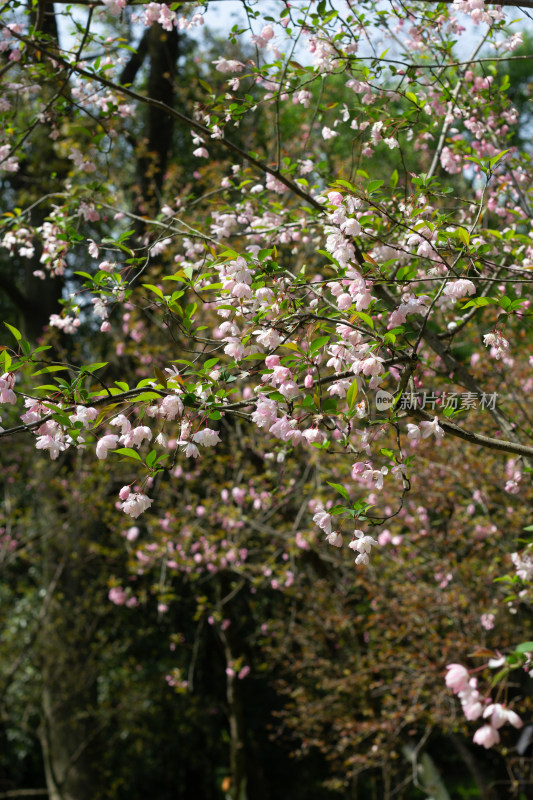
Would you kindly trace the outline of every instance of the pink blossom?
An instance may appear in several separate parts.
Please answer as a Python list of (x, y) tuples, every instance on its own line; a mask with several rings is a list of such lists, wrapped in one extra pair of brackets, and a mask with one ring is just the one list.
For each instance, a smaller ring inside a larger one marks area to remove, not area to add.
[(119, 439), (118, 435), (112, 434), (108, 434), (101, 438), (98, 442), (96, 446), (96, 455), (98, 459), (103, 460), (107, 458), (108, 450), (112, 450), (117, 448)]
[(305, 539), (299, 530), (296, 534), (295, 541), (296, 545), (301, 549), (305, 550), (309, 550), (310, 548), (309, 544)]
[(0, 379), (0, 403), (16, 404), (16, 396), (13, 390), (15, 384), (16, 376), (12, 373), (4, 373)]
[(121, 437), (121, 441), (125, 447), (140, 447), (145, 440), (150, 441), (152, 437), (152, 430), (147, 426), (138, 426), (133, 428)]
[(343, 205), (343, 196), (340, 192), (336, 191), (330, 191), (327, 196), (329, 201), (332, 205), (339, 206)]
[(137, 518), (152, 505), (153, 500), (147, 497), (144, 493), (137, 493), (130, 494), (127, 500), (122, 503), (121, 507), (124, 512), (133, 518)]
[(140, 532), (138, 527), (133, 526), (129, 528), (126, 532), (126, 539), (129, 541), (135, 541), (138, 537)]
[(203, 446), (208, 447), (212, 447), (220, 442), (220, 437), (218, 432), (209, 428), (206, 428), (202, 430), (195, 433), (192, 437), (192, 441)]
[(445, 680), (447, 687), (452, 689), (456, 693), (464, 690), (468, 686), (469, 676), (468, 670), (463, 666), (454, 662), (453, 664), (447, 665), (446, 669), (448, 670)]
[(347, 310), (353, 304), (353, 300), (350, 294), (346, 293), (342, 293), (337, 299), (337, 305), (340, 310)]
[(422, 438), (428, 438), (432, 433), (438, 441), (444, 437), (444, 430), (439, 426), (438, 422), (438, 418), (439, 417), (435, 416), (432, 421), (423, 421), (420, 423), (420, 427)]
[(313, 520), (317, 526), (323, 530), (326, 534), (330, 534), (332, 531), (332, 517), (322, 507), (313, 515)]
[(494, 626), (494, 622), (495, 616), (494, 614), (482, 614), (480, 618), (480, 622), (483, 628), (487, 630), (491, 630)]
[(499, 743), (500, 739), (500, 735), (496, 729), (490, 725), (484, 725), (476, 731), (473, 738), (473, 742), (487, 749), (491, 748), (495, 744)]
[(112, 587), (108, 593), (108, 599), (116, 605), (124, 605), (126, 601), (127, 597), (126, 593), (122, 587)]
[(414, 442), (420, 441), (421, 437), (421, 432), (419, 428), (416, 424), (408, 423), (407, 426), (407, 435), (410, 440)]
[(337, 532), (333, 531), (326, 536), (326, 541), (331, 545), (340, 548), (343, 544), (343, 540), (341, 534)]
[(509, 343), (499, 331), (493, 331), (483, 336), (484, 343), (487, 347), (491, 347), (491, 355), (498, 360), (509, 350)]
[(221, 57), (216, 60), (212, 62), (215, 66), (217, 70), (223, 73), (227, 73), (240, 72), (246, 67), (242, 62), (235, 60), (228, 60)]
[(451, 298), (455, 299), (470, 295), (475, 294), (476, 288), (472, 281), (465, 279), (460, 279), (447, 283), (443, 291), (443, 294)]
[(490, 717), (490, 724), (493, 728), (498, 729), (502, 727), (507, 722), (516, 728), (522, 728), (523, 723), (519, 716), (513, 711), (498, 703), (488, 705), (482, 716), (486, 719)]
[(350, 549), (362, 553), (369, 554), (373, 545), (378, 545), (379, 543), (372, 537), (363, 533), (365, 532), (358, 530), (354, 530), (354, 538), (349, 545)]
[(325, 125), (322, 129), (322, 136), (324, 140), (328, 140), (333, 138), (339, 135), (338, 132), (335, 131), (326, 126)]
[(186, 457), (199, 458), (200, 453), (195, 444), (184, 442), (184, 452)]

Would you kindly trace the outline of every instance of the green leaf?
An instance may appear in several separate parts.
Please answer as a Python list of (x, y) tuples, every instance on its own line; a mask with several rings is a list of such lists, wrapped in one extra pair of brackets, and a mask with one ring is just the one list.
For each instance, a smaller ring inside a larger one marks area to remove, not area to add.
[(41, 374), (50, 373), (54, 373), (62, 371), (68, 370), (68, 367), (64, 366), (56, 365), (51, 365), (39, 370), (31, 375), (31, 378)]
[(158, 287), (151, 284), (143, 284), (143, 287), (148, 289), (162, 299), (164, 299), (164, 296), (162, 290)]
[(398, 171), (395, 169), (392, 174), (390, 178), (390, 185), (393, 189), (397, 186), (399, 179)]
[(222, 289), (223, 285), (223, 284), (219, 282), (220, 283), (214, 283), (205, 285), (199, 288), (198, 291), (218, 291)]
[(490, 304), (493, 304), (498, 302), (496, 298), (486, 297), (479, 297), (469, 301), (464, 304), (461, 308), (464, 309), (471, 307), (484, 307)]
[(309, 354), (311, 355), (315, 353), (319, 350), (322, 349), (325, 344), (329, 342), (330, 338), (329, 334), (317, 338), (311, 342), (309, 349)]
[(139, 453), (131, 448), (120, 448), (111, 452), (115, 453), (113, 454), (121, 455), (128, 458), (142, 462), (142, 459)]
[(18, 329), (11, 325), (6, 322), (4, 322), (4, 324), (12, 334), (18, 342), (22, 339), (22, 335)]
[(530, 642), (525, 642), (520, 644), (516, 647), (514, 652), (519, 653), (524, 653), (533, 652), (533, 641), (528, 641)]
[(348, 501), (349, 501), (349, 495), (346, 489), (343, 485), (327, 481), (328, 485), (329, 485), (335, 489)]
[(152, 391), (147, 391), (149, 392), (144, 392), (140, 394), (134, 398), (135, 402), (140, 402), (157, 399), (157, 400), (161, 399), (162, 395), (156, 392)]
[(355, 312), (352, 317), (352, 319), (356, 317), (360, 319), (366, 324), (373, 329), (374, 327), (374, 323), (372, 317), (368, 314), (364, 312), (360, 311), (359, 312)]
[(465, 228), (460, 227), (456, 229), (456, 234), (458, 239), (464, 243), (466, 247), (468, 247), (470, 242), (470, 236), (468, 232)]
[(214, 94), (214, 90), (212, 88), (205, 80), (201, 79), (198, 80), (199, 84), (210, 94)]
[(347, 392), (346, 397), (347, 402), (350, 409), (352, 409), (355, 404), (358, 394), (358, 388), (357, 377), (352, 382)]
[(491, 168), (495, 166), (498, 161), (507, 153), (509, 152), (509, 148), (505, 150), (493, 157), (489, 160), (489, 164)]
[(11, 357), (7, 351), (8, 350), (2, 350), (0, 353), (0, 365), (2, 365), (2, 372), (7, 372), (11, 364)]
[(384, 184), (384, 180), (371, 180), (367, 185), (366, 189), (368, 193), (371, 193), (377, 190)]
[(157, 451), (152, 449), (146, 458), (146, 465), (149, 467), (153, 466), (157, 458)]
[(84, 372), (89, 372), (91, 373), (108, 365), (109, 362), (95, 362), (83, 367), (81, 371)]

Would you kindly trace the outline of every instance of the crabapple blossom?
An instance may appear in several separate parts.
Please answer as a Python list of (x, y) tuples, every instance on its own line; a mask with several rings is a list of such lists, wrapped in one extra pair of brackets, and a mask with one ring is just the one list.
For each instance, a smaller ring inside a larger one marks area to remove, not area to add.
[(218, 432), (209, 428), (206, 428), (202, 430), (195, 433), (192, 437), (192, 441), (205, 447), (212, 447), (220, 442), (220, 437)]
[(500, 741), (500, 736), (498, 731), (491, 725), (487, 724), (478, 729), (475, 733), (473, 739), (474, 743), (484, 747), (484, 748), (489, 749)]
[(332, 519), (331, 515), (326, 512), (323, 507), (319, 507), (319, 508), (313, 516), (313, 520), (317, 526), (323, 530), (327, 535), (331, 534), (332, 530)]
[(483, 337), (483, 341), (486, 346), (491, 348), (491, 354), (496, 360), (500, 360), (510, 348), (509, 343), (498, 330), (484, 335)]
[(368, 565), (372, 546), (379, 545), (379, 542), (372, 537), (359, 530), (354, 530), (354, 539), (348, 544), (349, 548), (359, 553), (355, 560), (356, 565)]
[(443, 294), (451, 298), (455, 299), (469, 295), (475, 294), (476, 288), (472, 281), (465, 279), (460, 279), (447, 283), (445, 287), (444, 286)]
[(507, 723), (511, 724), (514, 728), (521, 728), (523, 723), (518, 714), (498, 703), (488, 705), (483, 713), (483, 718), (490, 718), (490, 725), (497, 730)]
[(108, 450), (113, 450), (117, 448), (119, 440), (119, 436), (114, 434), (107, 434), (101, 438), (98, 442), (96, 446), (96, 455), (98, 459), (102, 460), (106, 459), (108, 454)]
[(327, 534), (326, 539), (327, 543), (333, 546), (340, 548), (342, 547), (343, 543), (342, 535), (338, 532), (332, 531), (331, 533)]
[[(162, 548), (166, 570), (190, 569), (187, 580), (235, 568), (247, 582), (256, 566), (246, 557), (248, 520), (257, 515), (253, 552), (268, 590), (296, 589), (298, 566), (327, 545), (341, 548), (347, 524), (388, 525), (375, 537), (356, 529), (349, 545), (358, 565), (368, 565), (373, 546), (388, 545), (387, 560), (410, 559), (406, 580), (415, 584), (425, 545), (435, 545), (426, 569), (427, 591), (449, 595), (461, 572), (440, 553), (441, 512), (430, 502), (412, 501), (411, 482), (426, 487), (426, 461), (418, 457), (422, 440), (444, 441), (427, 474), (454, 472), (462, 459), (451, 443), (469, 452), (478, 446), (514, 455), (504, 472), (495, 466), (491, 497), (474, 494), (475, 473), (459, 479), (454, 527), (470, 524), (477, 551), (490, 543), (494, 520), (513, 516), (527, 490), (528, 422), (519, 394), (531, 395), (533, 384), (527, 365), (533, 248), (530, 159), (508, 81), (494, 78), (522, 37), (508, 28), (502, 7), (479, 0), (457, 0), (434, 8), (417, 2), (400, 14), (395, 4), (366, 3), (363, 16), (348, 7), (330, 16), (286, 2), (278, 17), (261, 20), (261, 2), (246, 24), (233, 27), (227, 49), (217, 40), (217, 58), (206, 65), (179, 51), (204, 79), (196, 96), (174, 112), (161, 98), (137, 93), (122, 80), (131, 69), (122, 33), (139, 25), (162, 27), (170, 54), (179, 34), (203, 24), (204, 17), (186, 3), (181, 17), (169, 3), (104, 0), (98, 23), (67, 50), (40, 46), (40, 31), (0, 20), (0, 51), (8, 67), (0, 69), (0, 170), (6, 187), (0, 246), (20, 287), (8, 298), (31, 326), (18, 297), (29, 279), (50, 279), (42, 305), (50, 324), (40, 349), (39, 331), (21, 332), (7, 324), (15, 339), (0, 345), (0, 402), (11, 405), (26, 396), (20, 425), (51, 459), (93, 440), (99, 461), (120, 447), (154, 449), (120, 466), (135, 473), (113, 477), (116, 507), (135, 519), (154, 504), (146, 493), (156, 484), (161, 502), (173, 480), (191, 525), (164, 511), (143, 528), (143, 543), (133, 556), (140, 571), (154, 565)], [(469, 720), (485, 719), (473, 740), (487, 748), (497, 743), (502, 724), (521, 725), (519, 716), (487, 697), (463, 665), (450, 663), (445, 679)], [(156, 148), (150, 124), (135, 148), (133, 117), (141, 119), (144, 102), (189, 128), (179, 166)], [(505, 402), (462, 417), (458, 427), (422, 411), (422, 396), (433, 413), (461, 391), (486, 397), (501, 386)], [(300, 503), (289, 549), (267, 537), (266, 559), (255, 544), (276, 503), (269, 493), (272, 475), (287, 514)], [(227, 512), (211, 504), (209, 485), (194, 496), (202, 480), (201, 461), (225, 436), (229, 452), (226, 485), (216, 490)], [(492, 639), (498, 599), (485, 585), (482, 603), (469, 605), (471, 638)], [(511, 555), (518, 604), (529, 601), (533, 556), (529, 547)], [(61, 168), (57, 177), (51, 168), (40, 200), (31, 193), (32, 157), (48, 151)], [(474, 55), (459, 62), (463, 12), (480, 30)], [(265, 463), (260, 486), (230, 450), (247, 447)], [(46, 62), (68, 82), (68, 92), (41, 96)], [(130, 607), (139, 602), (128, 586), (109, 589), (110, 601)], [(367, 63), (360, 43), (373, 40), (377, 24), (384, 44)], [(143, 178), (124, 190), (124, 178), (137, 172), (124, 156), (138, 159)], [(392, 402), (383, 414), (370, 392), (379, 388)], [(305, 465), (305, 480), (293, 479), (289, 458)], [(245, 676), (240, 660), (227, 665), (228, 675)], [(410, 405), (392, 400), (407, 391), (420, 399)], [(322, 533), (314, 543), (307, 531), (311, 518)], [(347, 770), (360, 765), (340, 751), (338, 755)], [(384, 58), (389, 47), (400, 53), (403, 64)], [(487, 370), (481, 340), (497, 364)], [(313, 484), (321, 500), (301, 502)], [(124, 536), (134, 543), (140, 530), (132, 527)], [(160, 609), (166, 610), (166, 587), (161, 585)], [(337, 489), (349, 502), (333, 506)], [(495, 513), (495, 498), (502, 496), (504, 511)], [(77, 119), (90, 120), (83, 136)], [(276, 33), (289, 46), (276, 48)], [(64, 333), (76, 337), (63, 348)], [(220, 432), (206, 426), (220, 419)]]
[(432, 435), (434, 435), (437, 441), (441, 440), (444, 436), (444, 431), (438, 423), (438, 418), (439, 417), (435, 416), (432, 421), (424, 421), (420, 422), (420, 426), (421, 434), (422, 438), (427, 438)]
[(15, 383), (16, 377), (14, 373), (4, 373), (0, 379), (0, 403), (16, 404), (17, 400), (15, 393), (13, 390)]
[(447, 672), (445, 681), (447, 686), (457, 693), (467, 688), (469, 677), (469, 673), (467, 669), (459, 664), (451, 664), (446, 666)]
[(137, 518), (152, 505), (153, 500), (142, 493), (136, 492), (128, 495), (127, 499), (120, 505), (123, 512), (133, 518)]

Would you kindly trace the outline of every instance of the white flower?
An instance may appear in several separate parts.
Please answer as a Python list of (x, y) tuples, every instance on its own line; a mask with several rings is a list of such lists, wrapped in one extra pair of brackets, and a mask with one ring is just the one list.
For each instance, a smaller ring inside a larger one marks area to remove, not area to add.
[(360, 553), (370, 553), (373, 545), (378, 545), (378, 542), (373, 537), (364, 534), (364, 532), (359, 530), (355, 530), (354, 533), (355, 538), (350, 542), (349, 546), (351, 549)]
[(428, 438), (432, 433), (438, 441), (444, 437), (444, 430), (439, 426), (438, 422), (438, 418), (439, 417), (435, 416), (432, 421), (424, 421), (420, 423), (420, 426), (422, 438)]
[(498, 360), (509, 350), (509, 343), (498, 330), (484, 335), (483, 338), (484, 343), (487, 347), (491, 347), (491, 355)]
[(196, 432), (192, 437), (192, 441), (203, 446), (214, 446), (220, 442), (220, 437), (217, 431), (215, 431), (209, 428)]
[(455, 281), (447, 283), (443, 291), (443, 294), (451, 298), (455, 299), (469, 295), (475, 294), (476, 288), (472, 281), (465, 279), (460, 279)]
[(107, 458), (108, 450), (112, 450), (117, 447), (119, 438), (118, 435), (113, 434), (109, 434), (101, 438), (98, 442), (96, 446), (96, 455), (98, 459), (103, 460)]
[(324, 140), (332, 139), (333, 138), (339, 135), (338, 132), (334, 131), (328, 127), (324, 126), (322, 129), (322, 136)]
[(485, 725), (476, 731), (473, 738), (473, 742), (488, 749), (500, 741), (500, 736), (497, 730), (490, 725)]
[(122, 510), (133, 518), (137, 518), (152, 505), (153, 500), (141, 493), (134, 493), (129, 495), (128, 499), (124, 502), (121, 505)]
[(408, 432), (407, 433), (408, 438), (412, 441), (419, 441), (421, 438), (421, 432), (419, 428), (416, 424), (408, 423), (407, 428)]
[(341, 534), (337, 532), (333, 531), (326, 536), (326, 541), (331, 545), (339, 548), (342, 547), (343, 542)]
[(522, 728), (523, 723), (519, 716), (513, 711), (504, 707), (502, 704), (497, 703), (488, 705), (483, 714), (484, 719), (490, 717), (490, 724), (493, 728), (498, 729), (508, 722), (515, 728)]
[(322, 507), (313, 515), (313, 520), (318, 527), (320, 528), (328, 535), (332, 533), (332, 518)]
[(144, 440), (150, 441), (152, 437), (152, 430), (147, 426), (137, 426), (122, 436), (121, 437), (121, 441), (125, 447), (140, 447)]

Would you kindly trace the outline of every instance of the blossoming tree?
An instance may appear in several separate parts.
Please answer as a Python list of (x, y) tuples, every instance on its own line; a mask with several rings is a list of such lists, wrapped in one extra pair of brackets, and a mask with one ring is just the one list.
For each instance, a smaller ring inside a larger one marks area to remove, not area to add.
[[(241, 425), (250, 426), (269, 460), (318, 459), (333, 479), (312, 501), (313, 520), (330, 547), (351, 549), (357, 569), (367, 567), (377, 547), (387, 546), (386, 525), (404, 510), (412, 485), (425, 479), (419, 455), (429, 443), (461, 453), (465, 443), (506, 459), (505, 493), (526, 499), (533, 455), (527, 396), (531, 387), (530, 285), (533, 262), (530, 152), (516, 141), (520, 115), (507, 96), (511, 86), (504, 65), (530, 57), (517, 50), (523, 42), (504, 7), (477, 0), (446, 2), (279, 3), (275, 17), (247, 3), (212, 71), (199, 65), (196, 97), (186, 98), (174, 73), (185, 31), (198, 36), (209, 12), (222, 5), (106, 2), (65, 6), (59, 26), (52, 6), (44, 1), (27, 14), (7, 0), (0, 19), (3, 213), (0, 245), (11, 264), (1, 282), (24, 318), (6, 324), (1, 353), (0, 401), (5, 404), (3, 445), (16, 436), (33, 437), (36, 449), (54, 461), (78, 450), (113, 465), (124, 459), (131, 473), (115, 499), (125, 515), (137, 520), (157, 502), (160, 484), (179, 486), (184, 466), (211, 456), (229, 431), (238, 449)], [(482, 721), (474, 741), (487, 747), (497, 743), (503, 723), (520, 726), (519, 716), (479, 687), (463, 665), (449, 667), (447, 685), (460, 696), (467, 719)], [(82, 342), (67, 359), (37, 338), (43, 323), (60, 330), (63, 352), (69, 337)], [(511, 668), (527, 666), (533, 644), (525, 642), (507, 656), (492, 656), (503, 679)], [(27, 200), (35, 157), (44, 152), (52, 168), (38, 199)], [(120, 359), (135, 359), (135, 344), (153, 338), (163, 341), (155, 357), (138, 357), (130, 387)], [(533, 569), (529, 549), (516, 545), (514, 581), (530, 582)], [(189, 173), (172, 171), (178, 125), (181, 146), (194, 159)], [(142, 58), (148, 49), (161, 62), (143, 86)], [(113, 355), (97, 363), (84, 357), (98, 338)], [(110, 599), (122, 605), (130, 596), (116, 586)], [(135, 49), (124, 36), (128, 29), (138, 41)], [(146, 138), (138, 118), (149, 119)]]

